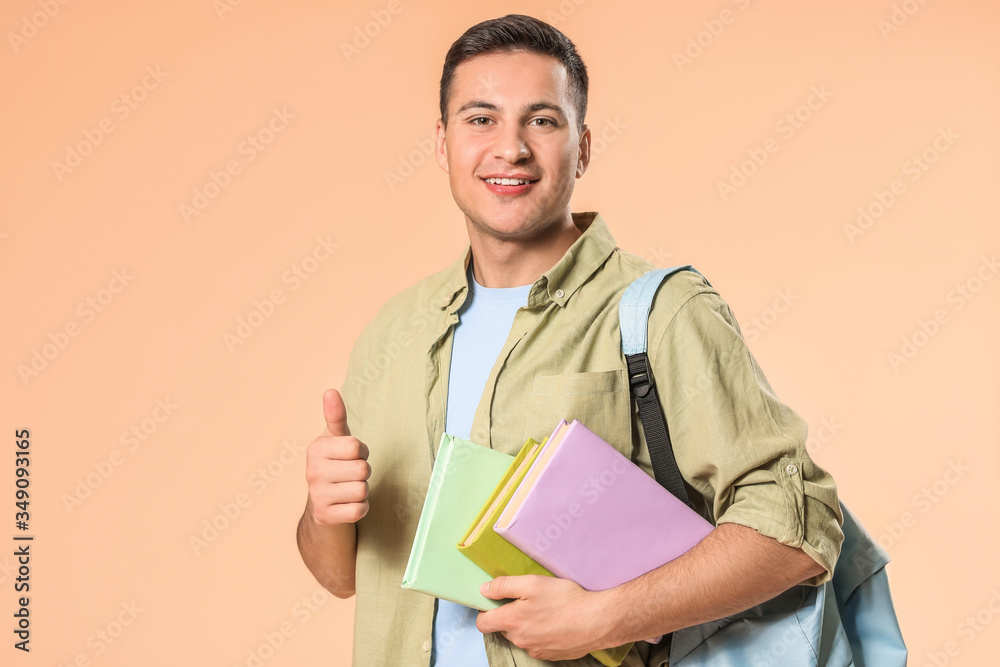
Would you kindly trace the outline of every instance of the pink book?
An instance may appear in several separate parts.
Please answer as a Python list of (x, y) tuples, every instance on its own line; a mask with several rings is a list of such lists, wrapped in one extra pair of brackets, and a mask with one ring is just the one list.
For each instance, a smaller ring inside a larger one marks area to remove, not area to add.
[(496, 532), (558, 577), (572, 580), (588, 590), (605, 590), (629, 581), (674, 559), (686, 552), (713, 530), (713, 525), (675, 497), (641, 469), (577, 420), (569, 424), (563, 419), (550, 437), (495, 525)]

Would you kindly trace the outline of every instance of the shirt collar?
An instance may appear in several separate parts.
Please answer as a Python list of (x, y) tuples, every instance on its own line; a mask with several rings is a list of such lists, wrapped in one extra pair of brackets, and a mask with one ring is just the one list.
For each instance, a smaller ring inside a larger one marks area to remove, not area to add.
[[(567, 250), (561, 259), (540, 277), (533, 285), (528, 297), (528, 307), (543, 305), (553, 300), (562, 308), (572, 296), (607, 259), (616, 247), (616, 242), (599, 212), (572, 213), (574, 223), (583, 233)], [(467, 245), (462, 256), (445, 270), (445, 281), (432, 298), (433, 302), (442, 310), (448, 309), (455, 313), (462, 306), (469, 291), (467, 271), (471, 257), (471, 246)]]

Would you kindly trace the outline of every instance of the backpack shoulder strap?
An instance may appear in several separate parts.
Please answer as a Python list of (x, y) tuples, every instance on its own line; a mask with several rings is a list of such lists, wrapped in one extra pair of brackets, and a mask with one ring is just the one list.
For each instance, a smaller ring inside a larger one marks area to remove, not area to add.
[(668, 429), (659, 402), (651, 367), (647, 356), (648, 338), (648, 318), (656, 292), (665, 280), (679, 271), (688, 270), (698, 272), (690, 265), (683, 265), (648, 272), (631, 283), (621, 298), (619, 308), (619, 318), (622, 346), (628, 369), (630, 389), (639, 407), (641, 420), (656, 480), (676, 497), (691, 507), (674, 455)]

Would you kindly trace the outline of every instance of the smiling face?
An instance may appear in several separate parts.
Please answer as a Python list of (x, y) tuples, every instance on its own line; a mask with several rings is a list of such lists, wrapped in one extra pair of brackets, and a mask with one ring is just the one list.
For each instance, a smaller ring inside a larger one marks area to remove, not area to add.
[(570, 92), (566, 68), (554, 57), (527, 52), (478, 55), (456, 67), (448, 104), (448, 125), (438, 120), (436, 155), (439, 165), (448, 173), (453, 197), (465, 215), (471, 232), (483, 234), (502, 240), (528, 241), (571, 220), (570, 199), (577, 179), (584, 174), (590, 158), (590, 130), (584, 126), (582, 133)]

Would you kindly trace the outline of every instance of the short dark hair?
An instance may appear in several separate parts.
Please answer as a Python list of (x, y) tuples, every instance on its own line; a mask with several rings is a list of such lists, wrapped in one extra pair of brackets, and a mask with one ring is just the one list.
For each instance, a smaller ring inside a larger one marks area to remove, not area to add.
[(512, 53), (522, 51), (551, 56), (560, 61), (567, 70), (570, 86), (570, 95), (576, 110), (578, 125), (582, 128), (586, 112), (589, 82), (586, 67), (575, 46), (561, 31), (542, 21), (525, 15), (510, 14), (503, 17), (484, 21), (470, 28), (452, 44), (446, 56), (440, 84), (440, 109), (442, 122), (447, 125), (447, 104), (455, 69), (464, 62), (476, 56), (497, 53)]

